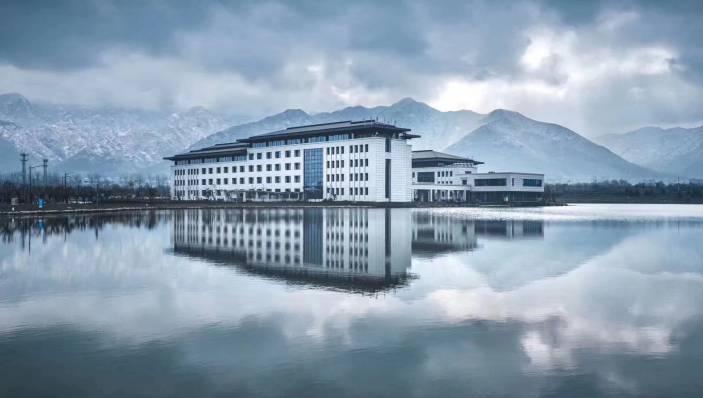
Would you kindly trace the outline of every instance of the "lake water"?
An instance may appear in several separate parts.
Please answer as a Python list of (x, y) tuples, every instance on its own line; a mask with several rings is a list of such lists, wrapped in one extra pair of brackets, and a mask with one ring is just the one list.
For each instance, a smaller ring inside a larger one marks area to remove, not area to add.
[(518, 209), (354, 209), (344, 208), (192, 210), (0, 220), (0, 396), (110, 396), (413, 397), (506, 396), (535, 397), (657, 396), (684, 397), (703, 396), (703, 206), (671, 205), (581, 205), (565, 207)]

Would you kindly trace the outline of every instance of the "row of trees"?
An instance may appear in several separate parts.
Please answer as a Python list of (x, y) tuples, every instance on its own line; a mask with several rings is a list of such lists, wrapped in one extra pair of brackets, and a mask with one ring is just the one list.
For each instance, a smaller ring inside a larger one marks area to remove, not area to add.
[(560, 201), (597, 201), (620, 202), (661, 202), (684, 203), (703, 203), (703, 182), (670, 183), (658, 182), (637, 183), (633, 184), (624, 180), (605, 181), (585, 183), (551, 184), (545, 185), (545, 198)]
[(105, 177), (95, 174), (49, 174), (45, 185), (42, 178), (34, 178), (30, 187), (28, 179), (23, 183), (22, 173), (8, 173), (0, 175), (0, 203), (9, 203), (15, 198), (21, 203), (35, 203), (39, 199), (43, 199), (48, 202), (71, 202), (94, 203), (98, 201), (113, 200), (127, 200), (160, 199), (169, 197), (168, 177), (161, 175), (146, 176), (135, 174), (116, 177)]

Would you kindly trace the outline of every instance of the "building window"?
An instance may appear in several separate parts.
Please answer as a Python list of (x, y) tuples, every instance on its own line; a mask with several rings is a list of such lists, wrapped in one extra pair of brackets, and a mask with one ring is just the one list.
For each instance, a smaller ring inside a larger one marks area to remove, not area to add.
[(390, 159), (386, 159), (385, 164), (385, 197), (389, 199), (390, 199), (391, 185), (391, 161)]
[(294, 165), (294, 169), (296, 170), (300, 170), (300, 163), (298, 162), (297, 161)]
[(388, 137), (387, 136), (385, 143), (385, 152), (391, 152), (391, 139)]
[(290, 150), (286, 150), (285, 153), (285, 157), (288, 158), (291, 156), (291, 152)]
[(492, 179), (476, 179), (475, 181), (475, 185), (478, 186), (506, 186), (507, 184), (507, 179), (505, 178), (494, 178)]
[(254, 155), (255, 154), (251, 153), (247, 156), (249, 156), (249, 160), (253, 160), (254, 159)]
[(523, 179), (523, 186), (528, 187), (541, 187), (542, 185), (542, 180), (540, 179)]
[(266, 152), (266, 157), (267, 159), (271, 159), (272, 155), (272, 153), (270, 152)]
[(262, 153), (257, 153), (256, 156), (257, 160), (263, 159), (262, 158)]
[(294, 150), (294, 155), (295, 157), (299, 157), (300, 155), (300, 150), (296, 150), (298, 149)]
[(435, 173), (433, 172), (418, 172), (417, 175), (417, 182), (422, 183), (434, 183), (435, 181)]
[[(316, 148), (314, 149), (308, 149), (304, 150), (304, 176), (303, 189), (308, 199), (323, 199), (323, 154), (321, 148)], [(296, 169), (299, 169), (299, 163), (296, 163)]]

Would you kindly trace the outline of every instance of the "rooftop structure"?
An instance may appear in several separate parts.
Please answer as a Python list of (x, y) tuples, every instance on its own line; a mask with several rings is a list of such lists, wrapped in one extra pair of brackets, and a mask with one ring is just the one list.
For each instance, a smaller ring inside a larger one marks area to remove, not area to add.
[(431, 167), (441, 167), (459, 163), (462, 164), (478, 165), (484, 163), (472, 159), (449, 154), (435, 151), (433, 150), (420, 150), (412, 152), (412, 168)]

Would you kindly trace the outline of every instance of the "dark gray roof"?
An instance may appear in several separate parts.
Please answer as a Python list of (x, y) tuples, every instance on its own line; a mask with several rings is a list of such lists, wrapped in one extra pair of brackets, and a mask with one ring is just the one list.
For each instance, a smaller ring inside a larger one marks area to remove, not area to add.
[(420, 160), (418, 161), (428, 160), (443, 160), (459, 162), (463, 162), (477, 164), (482, 164), (483, 162), (478, 161), (468, 158), (458, 156), (450, 154), (440, 152), (432, 150), (420, 150), (412, 152), (412, 161)]
[(389, 133), (404, 133), (404, 138), (416, 138), (420, 136), (408, 134), (409, 129), (397, 127), (392, 125), (378, 122), (374, 120), (363, 120), (361, 121), (343, 121), (302, 126), (290, 127), (286, 129), (263, 134), (256, 135), (229, 143), (223, 143), (179, 154), (169, 157), (165, 157), (166, 160), (176, 160), (212, 156), (224, 156), (232, 154), (239, 154), (246, 150), (252, 142), (256, 142), (278, 138), (291, 138), (308, 136), (321, 133), (330, 134), (353, 131), (372, 130)]
[[(279, 137), (284, 138), (298, 137), (315, 134), (320, 132), (331, 133), (338, 133), (349, 131), (358, 130), (377, 129), (381, 131), (400, 132), (407, 132), (411, 129), (402, 128), (392, 125), (375, 121), (376, 120), (348, 121), (343, 121), (310, 125), (291, 127), (284, 130), (280, 130), (268, 133), (256, 135), (239, 140), (242, 142), (248, 142), (257, 141)], [(415, 138), (420, 136), (410, 134), (406, 134), (406, 138)]]
[(250, 146), (246, 143), (242, 143), (237, 142), (233, 143), (224, 143), (211, 146), (175, 155), (171, 157), (165, 157), (164, 160), (175, 160), (195, 158), (222, 156), (232, 155), (245, 153), (246, 149)]

